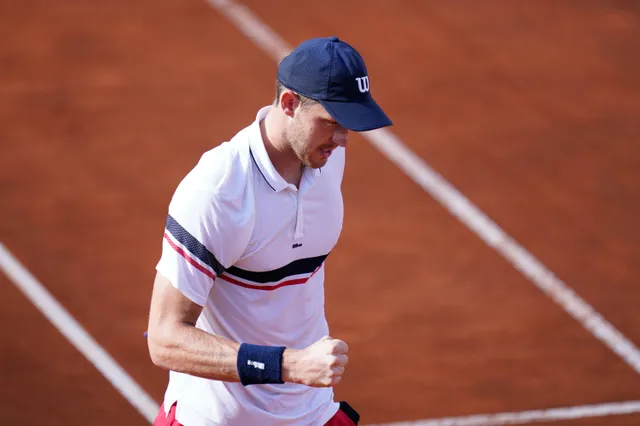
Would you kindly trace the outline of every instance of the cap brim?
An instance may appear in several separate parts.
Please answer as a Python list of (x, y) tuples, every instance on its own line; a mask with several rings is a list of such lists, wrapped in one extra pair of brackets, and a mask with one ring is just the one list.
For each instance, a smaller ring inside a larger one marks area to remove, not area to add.
[(393, 123), (389, 118), (373, 99), (374, 98), (370, 98), (362, 103), (335, 101), (319, 100), (321, 104), (340, 125), (350, 130), (359, 132), (372, 130), (392, 125)]

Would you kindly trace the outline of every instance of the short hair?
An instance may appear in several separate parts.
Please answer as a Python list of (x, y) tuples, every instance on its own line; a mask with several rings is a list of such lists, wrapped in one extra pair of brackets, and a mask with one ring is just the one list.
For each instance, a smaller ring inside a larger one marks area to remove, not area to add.
[[(276, 79), (276, 86), (274, 104), (277, 104), (281, 95), (284, 90), (292, 90), (283, 85), (280, 80)], [(300, 103), (301, 107), (305, 107), (310, 106), (318, 102), (318, 101), (300, 94), (294, 91), (300, 99)]]

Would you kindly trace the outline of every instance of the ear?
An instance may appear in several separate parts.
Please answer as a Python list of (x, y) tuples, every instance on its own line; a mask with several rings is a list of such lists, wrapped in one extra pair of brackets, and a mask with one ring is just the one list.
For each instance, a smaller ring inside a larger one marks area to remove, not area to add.
[(300, 99), (298, 95), (294, 92), (290, 90), (284, 90), (281, 94), (279, 101), (279, 105), (282, 110), (287, 116), (292, 117), (295, 115), (296, 110), (300, 104)]

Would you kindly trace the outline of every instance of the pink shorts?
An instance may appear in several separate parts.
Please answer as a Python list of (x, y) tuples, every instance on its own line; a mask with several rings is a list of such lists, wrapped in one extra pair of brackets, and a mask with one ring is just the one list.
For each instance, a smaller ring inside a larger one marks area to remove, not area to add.
[[(359, 414), (352, 408), (346, 402), (342, 401), (340, 404), (340, 408), (337, 412), (324, 426), (357, 426), (359, 419)], [(174, 404), (167, 415), (165, 415), (164, 406), (162, 405), (158, 414), (152, 426), (183, 426), (175, 418), (176, 404)]]

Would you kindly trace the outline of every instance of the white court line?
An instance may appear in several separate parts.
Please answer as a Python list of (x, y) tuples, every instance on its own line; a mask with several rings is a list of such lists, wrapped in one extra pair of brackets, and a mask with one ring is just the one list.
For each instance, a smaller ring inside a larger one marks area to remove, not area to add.
[(483, 415), (477, 415), (405, 422), (390, 423), (376, 426), (489, 426), (518, 425), (537, 422), (548, 422), (562, 420), (577, 419), (617, 415), (632, 414), (640, 412), (640, 401), (629, 401), (629, 402), (589, 405), (529, 411)]
[[(535, 285), (552, 299), (596, 338), (625, 361), (636, 373), (640, 374), (640, 350), (591, 306), (522, 246), (518, 243), (452, 185), (415, 154), (395, 135), (386, 128), (363, 133), (364, 137), (377, 148), (460, 221), (500, 254)], [(278, 63), (292, 49), (281, 38), (245, 6), (232, 0), (208, 0), (209, 4), (230, 20), (247, 37)]]
[(146, 420), (152, 423), (159, 410), (159, 406), (125, 371), (89, 334), (44, 287), (8, 250), (0, 241), (0, 267), (7, 276), (44, 315), (103, 375), (127, 400), (130, 404), (140, 412)]

